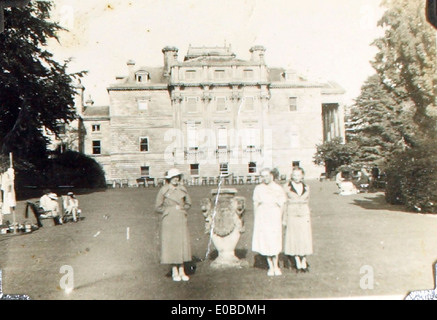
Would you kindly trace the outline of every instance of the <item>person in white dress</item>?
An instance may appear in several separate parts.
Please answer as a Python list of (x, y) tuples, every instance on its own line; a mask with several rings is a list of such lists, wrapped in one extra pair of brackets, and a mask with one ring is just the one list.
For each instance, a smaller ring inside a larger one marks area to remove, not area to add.
[(254, 227), (252, 243), (252, 250), (266, 257), (269, 268), (268, 272), (268, 276), (281, 275), (282, 273), (278, 264), (278, 256), (282, 249), (282, 213), (284, 204), (286, 200), (286, 196), (282, 187), (277, 184), (274, 180), (272, 172), (268, 169), (263, 169), (260, 173), (262, 183), (255, 188), (253, 193), (254, 215)]
[(79, 208), (79, 202), (74, 193), (72, 192), (68, 192), (65, 201), (64, 206), (66, 215), (67, 214), (71, 214), (73, 217), (73, 221), (77, 223), (78, 217), (78, 213), (79, 215), (81, 211)]

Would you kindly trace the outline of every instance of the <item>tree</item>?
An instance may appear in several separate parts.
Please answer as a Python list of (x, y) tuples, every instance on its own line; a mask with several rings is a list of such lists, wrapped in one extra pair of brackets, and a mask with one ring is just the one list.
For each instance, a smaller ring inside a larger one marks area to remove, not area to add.
[(22, 8), (5, 8), (5, 30), (0, 35), (0, 97), (0, 152), (4, 154), (13, 151), (15, 159), (37, 167), (46, 159), (47, 141), (43, 132), (43, 128), (58, 135), (58, 121), (69, 122), (76, 118), (76, 113), (74, 107), (74, 79), (82, 76), (84, 72), (67, 74), (68, 60), (61, 64), (55, 61), (52, 54), (45, 49), (48, 39), (53, 38), (57, 39), (57, 32), (64, 29), (56, 23), (49, 20), (49, 15), (52, 4), (47, 1), (32, 1), (30, 5)]
[(403, 104), (399, 105), (382, 83), (380, 76), (376, 74), (367, 79), (361, 89), (361, 93), (356, 100), (351, 112), (351, 125), (348, 131), (347, 140), (355, 142), (358, 146), (357, 153), (357, 162), (361, 164), (381, 164), (396, 150), (401, 149), (407, 143), (412, 141), (414, 134), (417, 130), (417, 126), (412, 122), (413, 113), (409, 107)]
[(359, 159), (364, 160), (384, 160), (384, 167), (386, 175), (386, 200), (390, 203), (400, 203), (412, 210), (423, 212), (435, 212), (437, 200), (436, 188), (437, 184), (436, 166), (437, 156), (436, 130), (437, 110), (436, 104), (437, 82), (436, 32), (426, 20), (425, 1), (391, 0), (383, 0), (383, 4), (387, 9), (378, 24), (385, 32), (384, 36), (375, 40), (373, 44), (379, 49), (372, 64), (377, 73), (368, 79), (356, 101), (354, 113), (355, 127), (354, 134), (351, 138), (358, 144), (360, 151)]
[(351, 165), (355, 160), (355, 156), (357, 152), (357, 147), (355, 143), (348, 143), (344, 144), (341, 138), (338, 137), (330, 141), (324, 142), (323, 144), (317, 145), (317, 150), (313, 162), (317, 165), (324, 165), (327, 173), (330, 175), (342, 166)]
[(379, 49), (372, 64), (379, 76), (382, 84), (398, 105), (411, 105), (413, 112), (413, 119), (423, 134), (435, 134), (436, 121), (435, 117), (436, 113), (437, 76), (436, 55), (436, 32), (426, 20), (425, 7), (425, 1), (397, 0), (385, 0), (381, 3), (388, 8), (378, 24), (385, 29), (385, 35), (372, 43)]

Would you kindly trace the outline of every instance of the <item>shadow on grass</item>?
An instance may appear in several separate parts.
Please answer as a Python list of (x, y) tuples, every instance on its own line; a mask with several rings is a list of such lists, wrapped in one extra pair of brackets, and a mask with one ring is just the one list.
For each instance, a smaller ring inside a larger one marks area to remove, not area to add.
[(28, 188), (24, 188), (16, 190), (16, 200), (19, 201), (26, 200), (34, 198), (39, 198), (43, 195), (45, 190), (49, 190), (54, 193), (58, 194), (58, 196), (62, 195), (66, 195), (67, 193), (71, 191), (78, 195), (90, 194), (100, 192), (104, 192), (111, 189), (104, 188), (82, 189), (72, 187), (72, 188), (63, 187), (53, 188), (36, 188), (30, 187)]
[(365, 199), (353, 199), (353, 205), (355, 205), (367, 210), (384, 210), (402, 212), (407, 212), (412, 213), (403, 206), (401, 205), (393, 205), (386, 202), (384, 194), (380, 194), (374, 196), (368, 197), (363, 198)]
[[(296, 267), (295, 260), (290, 256), (280, 253), (278, 258), (279, 260), (279, 265), (281, 268), (288, 269), (296, 269)], [(269, 269), (266, 257), (258, 254), (254, 256), (254, 262), (253, 267), (255, 268), (267, 270)]]
[[(192, 256), (192, 260), (187, 262), (184, 262), (184, 267), (185, 273), (188, 275), (194, 275), (197, 269), (197, 263), (204, 261), (202, 259), (195, 256)], [(166, 277), (172, 277), (172, 272), (171, 268), (170, 268), (166, 275)]]
[[(245, 259), (247, 255), (248, 251), (247, 249), (235, 249), (235, 256), (239, 259)], [(218, 256), (218, 251), (216, 250), (212, 250), (208, 257), (209, 260), (215, 260)]]

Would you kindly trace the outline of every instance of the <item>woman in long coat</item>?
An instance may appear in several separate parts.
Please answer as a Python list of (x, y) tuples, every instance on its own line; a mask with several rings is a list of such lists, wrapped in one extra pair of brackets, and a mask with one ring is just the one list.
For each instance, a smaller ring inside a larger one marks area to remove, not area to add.
[(262, 255), (267, 257), (267, 261), (269, 266), (268, 275), (270, 276), (282, 274), (278, 264), (278, 256), (282, 249), (282, 213), (283, 207), (286, 197), (282, 188), (274, 181), (272, 172), (268, 169), (264, 169), (260, 172), (262, 183), (254, 189), (253, 197), (254, 209), (254, 227), (252, 243), (252, 250)]
[(284, 208), (283, 222), (285, 227), (284, 248), (284, 254), (295, 258), (297, 272), (308, 272), (309, 270), (306, 256), (313, 253), (312, 236), (309, 202), (310, 190), (309, 186), (303, 182), (304, 174), (304, 170), (299, 167), (293, 168), (290, 182), (284, 186), (287, 197), (287, 201)]
[(187, 221), (187, 211), (191, 206), (191, 200), (186, 188), (179, 184), (182, 176), (178, 169), (170, 169), (165, 177), (167, 182), (160, 190), (157, 195), (155, 208), (158, 213), (162, 213), (161, 228), (161, 264), (172, 264), (172, 277), (174, 281), (188, 281), (189, 277), (185, 273), (183, 263), (192, 260), (190, 243), (190, 239)]

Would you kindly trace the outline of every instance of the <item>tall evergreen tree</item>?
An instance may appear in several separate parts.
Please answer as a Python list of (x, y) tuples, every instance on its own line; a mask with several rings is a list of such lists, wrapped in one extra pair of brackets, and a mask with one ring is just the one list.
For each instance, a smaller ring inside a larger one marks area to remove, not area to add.
[(357, 149), (356, 161), (363, 164), (381, 164), (396, 150), (402, 149), (405, 145), (411, 142), (417, 127), (412, 120), (413, 118), (413, 111), (406, 104), (399, 104), (387, 90), (383, 84), (378, 74), (375, 74), (367, 79), (361, 89), (361, 93), (355, 101), (355, 104), (351, 111), (351, 123), (354, 124), (349, 127), (347, 141), (354, 142), (359, 146)]
[(82, 77), (83, 73), (68, 74), (66, 70), (69, 62), (59, 63), (53, 59), (53, 54), (46, 50), (47, 41), (51, 38), (57, 39), (57, 32), (63, 28), (50, 19), (51, 2), (46, 1), (32, 1), (28, 6), (21, 8), (6, 8), (4, 13), (5, 21), (5, 30), (0, 36), (0, 152), (4, 154), (12, 151), (15, 158), (38, 166), (46, 156), (47, 142), (42, 130), (43, 126), (54, 134), (58, 134), (58, 123), (72, 121), (76, 116), (74, 105), (74, 77)]
[(380, 163), (387, 159), (394, 151), (407, 147), (412, 147), (424, 136), (434, 136), (436, 125), (437, 62), (436, 49), (436, 32), (426, 20), (425, 7), (425, 2), (418, 0), (385, 0), (381, 3), (388, 9), (377, 24), (385, 30), (384, 36), (375, 40), (373, 44), (377, 47), (378, 51), (372, 63), (376, 73), (365, 82), (352, 110), (352, 126), (348, 132), (348, 140), (357, 142), (359, 149), (358, 160), (365, 163), (375, 162)]
[(385, 35), (372, 43), (379, 49), (372, 64), (381, 79), (381, 83), (399, 105), (411, 105), (414, 113), (413, 119), (421, 132), (434, 134), (436, 125), (435, 117), (436, 111), (437, 77), (436, 50), (436, 32), (426, 20), (425, 7), (425, 1), (419, 0), (385, 0), (381, 3), (388, 9), (377, 24), (385, 30)]

